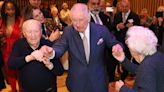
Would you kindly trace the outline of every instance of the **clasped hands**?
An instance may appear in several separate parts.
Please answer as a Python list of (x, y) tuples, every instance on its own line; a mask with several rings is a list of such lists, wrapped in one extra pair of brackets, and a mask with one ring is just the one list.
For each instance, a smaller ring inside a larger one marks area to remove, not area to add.
[(29, 61), (36, 60), (40, 62), (43, 62), (47, 68), (52, 69), (53, 67), (53, 63), (49, 61), (51, 60), (49, 59), (52, 59), (53, 52), (53, 48), (46, 46), (42, 46), (39, 50), (35, 50), (29, 55), (27, 57), (26, 61)]
[[(119, 44), (117, 44), (113, 46), (112, 49), (112, 53), (113, 57), (119, 61), (119, 62), (123, 62), (123, 61), (125, 58), (125, 54), (122, 48)], [(119, 92), (121, 88), (124, 84), (125, 83), (121, 80), (117, 81), (116, 80), (115, 89)]]

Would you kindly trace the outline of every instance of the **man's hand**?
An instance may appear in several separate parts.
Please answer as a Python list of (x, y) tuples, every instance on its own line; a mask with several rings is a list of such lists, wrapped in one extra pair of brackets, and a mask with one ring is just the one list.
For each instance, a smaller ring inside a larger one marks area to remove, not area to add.
[(52, 62), (49, 61), (51, 60), (45, 57), (43, 58), (43, 62), (48, 69), (50, 70), (54, 69), (52, 68), (54, 67)]
[(121, 62), (125, 59), (125, 55), (123, 49), (120, 45), (121, 44), (117, 44), (113, 46), (112, 49), (112, 53), (113, 57), (119, 61), (120, 62)]
[(43, 53), (41, 51), (37, 50), (34, 51), (30, 54), (37, 60), (41, 62), (43, 61)]
[(117, 23), (117, 28), (120, 29), (124, 29), (125, 27), (124, 23), (119, 23), (118, 25)]
[(52, 31), (52, 33), (50, 35), (49, 40), (52, 42), (59, 39), (61, 35), (59, 29), (54, 30), (56, 31)]
[(119, 92), (121, 87), (124, 85), (124, 82), (121, 80), (117, 81), (116, 80), (115, 87), (116, 91), (118, 91)]
[(43, 56), (50, 59), (53, 55), (54, 53), (52, 52), (54, 52), (53, 48), (45, 45), (41, 47), (39, 51), (41, 51), (43, 54)]
[(127, 27), (129, 28), (133, 26), (133, 23), (127, 23), (126, 26)]

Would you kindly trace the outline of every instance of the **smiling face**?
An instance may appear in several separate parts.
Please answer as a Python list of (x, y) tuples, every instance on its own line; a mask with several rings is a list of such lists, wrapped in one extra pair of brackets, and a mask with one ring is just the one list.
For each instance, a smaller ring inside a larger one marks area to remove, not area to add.
[(127, 13), (130, 9), (130, 2), (127, 0), (123, 1), (122, 0), (120, 7), (121, 5), (121, 9), (123, 13)]
[(90, 14), (89, 14), (87, 6), (82, 4), (77, 4), (74, 6), (73, 7), (71, 10), (71, 15), (70, 13), (71, 17), (70, 15), (72, 21), (73, 27), (79, 32), (84, 32), (85, 31), (90, 20)]
[(75, 14), (77, 15), (71, 18), (73, 26), (78, 32), (84, 32), (87, 27), (89, 20), (89, 18), (84, 16), (83, 14)]
[(23, 34), (27, 41), (29, 45), (33, 47), (37, 47), (39, 45), (41, 37), (42, 37), (42, 33), (41, 24), (40, 22), (36, 20), (31, 19), (29, 20), (28, 20), (23, 23), (23, 28), (22, 26), (23, 30)]
[(44, 16), (41, 10), (39, 9), (33, 9), (33, 19), (35, 19), (41, 22), (42, 24), (45, 20)]

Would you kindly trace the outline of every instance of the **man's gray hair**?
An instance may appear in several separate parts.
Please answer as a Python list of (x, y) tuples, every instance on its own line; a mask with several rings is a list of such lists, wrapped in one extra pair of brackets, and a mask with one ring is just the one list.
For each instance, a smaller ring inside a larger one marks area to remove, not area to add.
[(77, 3), (73, 5), (70, 11), (70, 15), (72, 16), (69, 17), (75, 17), (73, 15), (81, 12), (83, 15), (84, 13), (84, 17), (90, 17), (90, 15), (89, 10), (87, 5), (82, 3)]
[(140, 26), (132, 26), (134, 27), (130, 27), (127, 32), (126, 36), (126, 40), (125, 43), (129, 46), (127, 47), (133, 48), (136, 52), (140, 53), (145, 56), (151, 55), (155, 53), (157, 50), (157, 44), (158, 40), (154, 33), (150, 29)]

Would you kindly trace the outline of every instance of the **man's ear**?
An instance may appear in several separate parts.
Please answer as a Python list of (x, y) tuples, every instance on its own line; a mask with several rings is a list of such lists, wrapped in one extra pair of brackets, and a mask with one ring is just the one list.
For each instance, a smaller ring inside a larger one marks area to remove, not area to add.
[(22, 33), (23, 37), (26, 37), (26, 34), (23, 30)]

